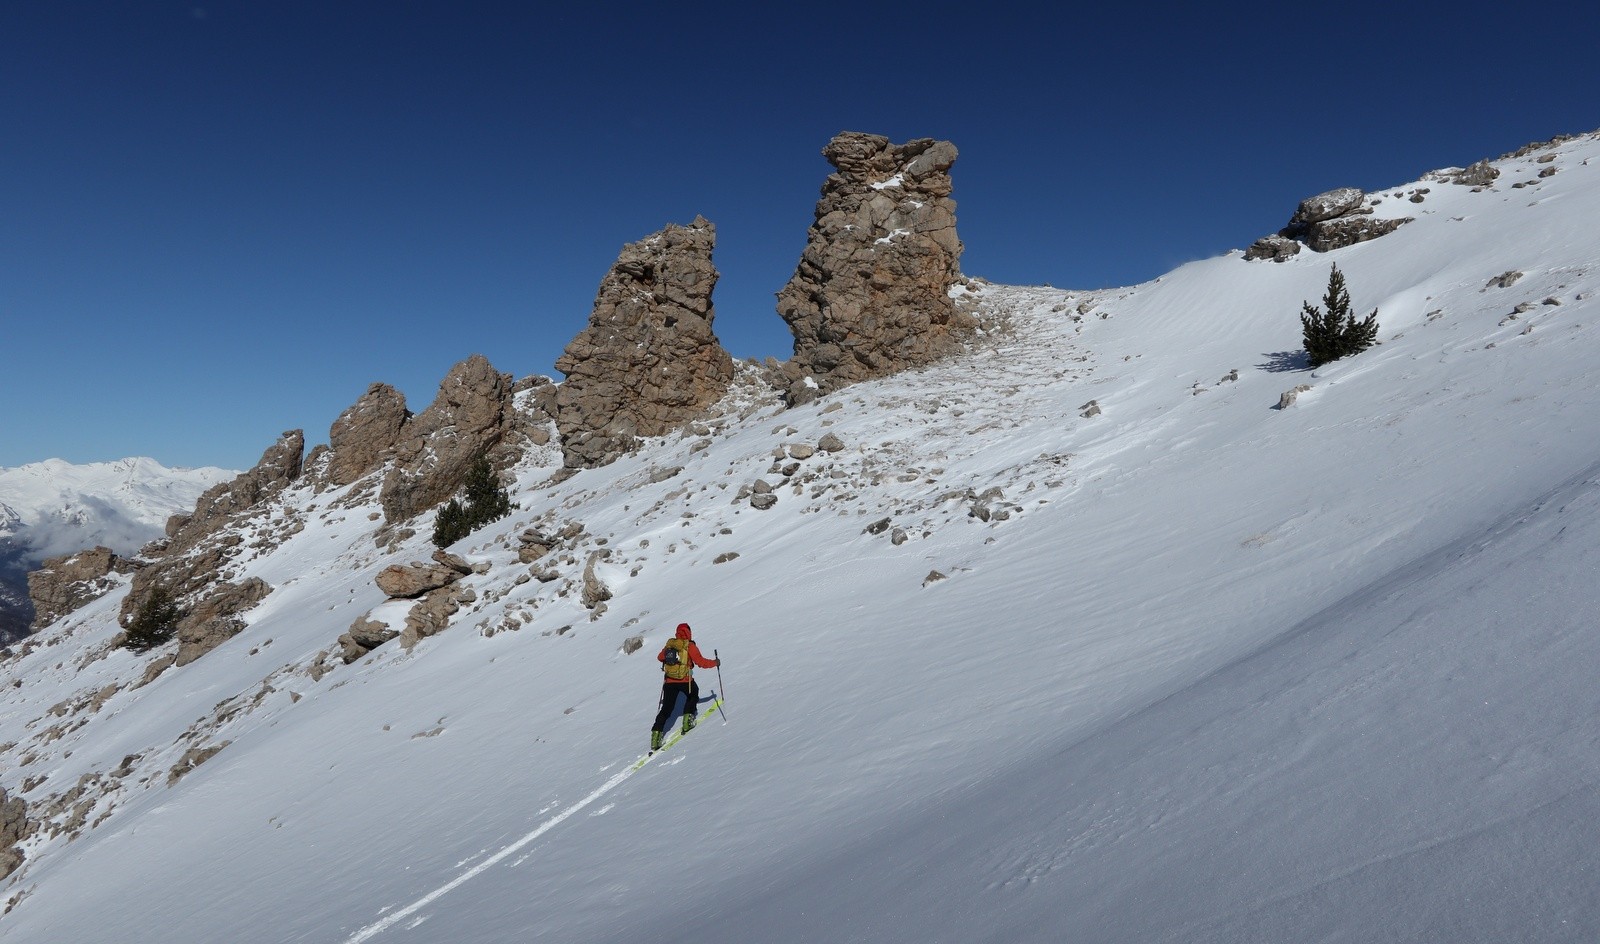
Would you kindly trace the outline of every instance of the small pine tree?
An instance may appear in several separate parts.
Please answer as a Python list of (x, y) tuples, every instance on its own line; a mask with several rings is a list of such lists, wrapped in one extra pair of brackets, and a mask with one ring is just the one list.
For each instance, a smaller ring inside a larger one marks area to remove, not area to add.
[(467, 474), (464, 486), (468, 518), (473, 530), (508, 515), (512, 509), (508, 493), (501, 486), (486, 457), (480, 453), (475, 459)]
[(432, 540), (435, 545), (442, 548), (454, 543), (467, 535), (471, 530), (467, 523), (466, 512), (459, 500), (451, 499), (451, 501), (441, 508), (436, 516), (435, 525)]
[(127, 628), (123, 645), (131, 651), (142, 653), (154, 648), (172, 639), (176, 633), (178, 623), (185, 614), (165, 587), (156, 586), (141, 604)]
[(463, 486), (465, 504), (455, 498), (439, 510), (436, 516), (433, 543), (442, 548), (454, 543), (486, 524), (504, 517), (514, 508), (506, 491), (500, 484), (485, 455), (479, 453), (469, 468)]
[(1301, 317), (1304, 345), (1311, 368), (1366, 350), (1375, 343), (1378, 328), (1377, 309), (1358, 323), (1351, 312), (1351, 302), (1343, 274), (1333, 265), (1327, 289), (1323, 299), (1323, 310), (1304, 301)]

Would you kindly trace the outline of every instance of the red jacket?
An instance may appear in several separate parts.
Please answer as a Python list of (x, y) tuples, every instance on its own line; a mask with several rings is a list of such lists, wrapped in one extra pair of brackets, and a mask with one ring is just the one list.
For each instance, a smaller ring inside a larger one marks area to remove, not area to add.
[[(709, 659), (703, 656), (698, 647), (692, 640), (690, 627), (685, 623), (677, 627), (676, 638), (690, 641), (686, 651), (692, 666), (703, 668), (714, 668), (720, 665), (719, 660)], [(670, 684), (688, 684), (692, 679), (692, 669), (691, 674), (682, 679), (675, 679), (665, 678), (664, 682)], [(665, 662), (666, 646), (658, 654), (658, 662)]]

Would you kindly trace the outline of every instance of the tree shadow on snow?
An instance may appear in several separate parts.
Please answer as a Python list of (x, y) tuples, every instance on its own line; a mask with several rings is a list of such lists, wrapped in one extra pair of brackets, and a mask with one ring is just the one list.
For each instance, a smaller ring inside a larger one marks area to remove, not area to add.
[(1276, 373), (1304, 371), (1310, 369), (1309, 356), (1305, 350), (1300, 350), (1269, 353), (1264, 355), (1267, 359), (1265, 363), (1255, 365), (1259, 369)]

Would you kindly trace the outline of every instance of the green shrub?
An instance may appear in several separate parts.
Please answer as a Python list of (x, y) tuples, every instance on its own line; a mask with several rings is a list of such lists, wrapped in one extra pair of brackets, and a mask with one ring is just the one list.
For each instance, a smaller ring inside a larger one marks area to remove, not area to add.
[(131, 651), (143, 653), (172, 639), (176, 635), (177, 624), (185, 614), (165, 587), (156, 586), (141, 604), (127, 628), (123, 645)]
[(459, 500), (453, 499), (441, 508), (436, 516), (432, 542), (442, 548), (454, 543), (468, 535), (472, 529), (467, 522), (466, 512)]
[(1315, 368), (1329, 362), (1362, 352), (1375, 343), (1378, 328), (1377, 309), (1358, 323), (1351, 312), (1351, 303), (1343, 275), (1335, 265), (1332, 269), (1323, 302), (1324, 310), (1304, 301), (1301, 317), (1304, 344), (1310, 367)]
[(454, 498), (439, 510), (436, 517), (432, 543), (441, 548), (447, 547), (485, 525), (508, 515), (514, 507), (485, 456), (481, 454), (474, 459), (467, 473), (463, 486), (465, 503)]

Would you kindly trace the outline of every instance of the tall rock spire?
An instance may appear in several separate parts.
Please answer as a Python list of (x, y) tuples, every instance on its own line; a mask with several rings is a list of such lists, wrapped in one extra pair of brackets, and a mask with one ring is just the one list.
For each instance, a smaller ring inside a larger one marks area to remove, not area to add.
[(928, 363), (958, 350), (976, 324), (952, 303), (948, 292), (960, 278), (959, 261), (962, 245), (958, 237), (949, 171), (958, 154), (953, 143), (925, 138), (895, 146), (882, 136), (847, 131), (833, 138), (822, 153), (837, 170), (826, 179), (797, 271), (778, 296), (778, 310), (795, 335), (794, 357), (783, 366), (788, 397), (792, 403), (803, 402), (823, 392)]

